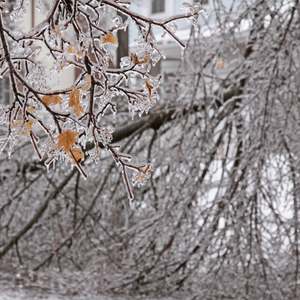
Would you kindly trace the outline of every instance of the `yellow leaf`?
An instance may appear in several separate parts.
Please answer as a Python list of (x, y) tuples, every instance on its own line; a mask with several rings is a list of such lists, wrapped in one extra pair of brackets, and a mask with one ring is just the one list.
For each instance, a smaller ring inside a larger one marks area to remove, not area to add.
[(217, 63), (218, 68), (221, 69), (223, 68), (224, 63), (222, 59), (223, 58), (220, 58)]
[(149, 93), (149, 99), (151, 102), (151, 91), (153, 88), (152, 84), (151, 86), (147, 81), (145, 82), (147, 89), (148, 87)]
[(57, 144), (59, 151), (63, 146), (65, 152), (68, 153), (72, 147), (73, 146), (75, 145), (76, 141), (76, 139), (79, 133), (71, 130), (70, 130), (62, 132), (57, 138), (59, 140)]
[(36, 120), (32, 119), (31, 119), (27, 122), (26, 122), (24, 126), (28, 131), (23, 131), (22, 134), (24, 136), (29, 135), (29, 134), (32, 129), (33, 124), (37, 123), (36, 122)]
[(137, 56), (136, 54), (132, 53), (131, 54), (131, 58), (134, 64), (137, 65), (143, 64), (145, 63), (149, 60), (151, 59), (148, 57), (144, 57), (143, 60), (140, 61)]
[(137, 55), (133, 53), (131, 53), (131, 57), (134, 63), (135, 64), (139, 64), (139, 61)]
[(118, 45), (118, 38), (116, 37), (111, 35), (111, 33), (109, 33), (108, 32), (107, 37), (101, 37), (102, 44), (105, 44), (110, 43), (114, 45)]
[(91, 84), (92, 79), (91, 81), (91, 75), (88, 75), (86, 79), (87, 83), (90, 84)]
[(77, 55), (80, 57), (84, 56), (83, 55), (83, 51), (81, 49), (77, 51)]
[(32, 112), (36, 109), (33, 107), (27, 107), (27, 110), (30, 112)]
[(71, 92), (70, 95), (69, 107), (74, 107), (74, 112), (77, 117), (82, 113), (84, 112), (84, 110), (80, 102), (80, 91), (75, 87), (74, 87)]
[(22, 121), (20, 120), (16, 120), (12, 125), (12, 127), (15, 127), (19, 125), (22, 125)]
[[(22, 130), (22, 135), (25, 136), (29, 135), (31, 130), (32, 130), (32, 127), (35, 122), (36, 124), (36, 120), (32, 119), (31, 119), (25, 123), (24, 126), (24, 130)], [(22, 121), (20, 120), (16, 120), (12, 125), (12, 127), (16, 127), (17, 126), (22, 125)]]
[(78, 104), (80, 96), (80, 91), (75, 87), (74, 86), (70, 94), (70, 98), (69, 107), (76, 106)]
[(61, 106), (62, 102), (62, 98), (60, 96), (56, 95), (52, 95), (48, 96), (44, 96), (42, 99), (42, 100), (46, 105), (55, 104), (60, 104)]
[(59, 37), (63, 36), (62, 35), (62, 33), (60, 31), (58, 26), (56, 25), (55, 24), (55, 28), (57, 32)]
[(70, 159), (74, 160), (73, 161), (73, 163), (74, 165), (78, 163), (79, 160), (84, 158), (84, 156), (83, 152), (79, 149), (72, 149), (71, 152)]
[(145, 173), (150, 169), (150, 165), (147, 165), (144, 171), (142, 172)]
[(76, 47), (72, 44), (71, 44), (68, 50), (68, 53), (73, 54), (77, 53), (76, 52)]
[(149, 60), (151, 59), (148, 57), (144, 57), (143, 60), (144, 63), (148, 61)]
[(151, 85), (146, 81), (145, 84), (146, 82), (146, 87), (150, 90), (154, 87)]
[(144, 178), (144, 175), (140, 174), (138, 176), (138, 180), (140, 180)]
[(69, 48), (68, 49), (68, 53), (71, 54), (76, 54), (80, 57), (84, 56), (83, 55), (83, 51), (81, 49), (77, 50), (78, 49), (74, 46), (76, 45), (71, 44)]
[(92, 76), (88, 75), (86, 81), (87, 81), (87, 85), (86, 85), (81, 89), (85, 92), (89, 89), (91, 82), (91, 77)]

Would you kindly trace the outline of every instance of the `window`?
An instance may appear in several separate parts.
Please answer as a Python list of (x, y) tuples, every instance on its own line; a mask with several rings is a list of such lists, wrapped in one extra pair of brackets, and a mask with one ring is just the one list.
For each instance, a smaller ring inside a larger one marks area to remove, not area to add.
[(163, 0), (152, 0), (152, 13), (157, 13), (164, 12), (165, 10), (165, 1)]
[(6, 105), (11, 103), (11, 96), (10, 85), (10, 81), (8, 76), (6, 76), (1, 79), (0, 82), (0, 104), (2, 104)]
[(196, 2), (200, 2), (202, 6), (203, 5), (208, 5), (209, 4), (209, 0), (201, 0), (203, 1), (199, 0), (201, 1), (197, 0), (194, 0), (194, 4)]

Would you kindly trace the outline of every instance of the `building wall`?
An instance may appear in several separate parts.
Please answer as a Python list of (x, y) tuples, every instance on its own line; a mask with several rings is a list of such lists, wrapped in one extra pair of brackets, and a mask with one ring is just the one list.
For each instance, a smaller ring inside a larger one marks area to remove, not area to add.
[[(166, 59), (160, 62), (160, 68), (159, 72), (163, 74), (165, 72), (175, 72), (179, 65), (181, 58), (181, 48), (171, 36), (167, 34), (162, 38), (162, 29), (154, 27), (154, 33), (159, 47), (163, 50), (166, 55)], [(131, 6), (131, 10), (132, 10), (148, 17), (156, 19), (164, 19), (175, 15), (184, 13), (180, 8), (184, 1), (193, 4), (195, 0), (165, 0), (165, 8), (164, 12), (156, 13), (151, 13), (151, 5), (153, 0), (140, 0), (139, 2), (135, 1)], [(202, 7), (206, 10), (207, 14), (203, 12), (199, 13), (198, 23), (200, 26), (203, 34), (209, 38), (210, 34), (209, 26), (213, 27), (216, 22), (213, 0), (203, 0)], [(176, 35), (184, 42), (187, 42), (190, 34), (192, 24), (186, 20), (176, 21), (177, 29)], [(131, 21), (129, 34), (129, 38), (131, 49), (134, 50), (134, 39), (137, 33), (137, 31), (132, 21)], [(222, 2), (226, 10), (228, 10), (232, 4), (232, 0), (223, 0)], [(235, 2), (237, 6), (241, 2)], [(234, 10), (238, 9), (235, 6)]]
[[(42, 50), (36, 57), (36, 61), (40, 61), (41, 65), (45, 67), (48, 78), (48, 83), (52, 90), (62, 89), (66, 88), (71, 87), (74, 82), (75, 78), (75, 68), (71, 67), (65, 70), (63, 70), (61, 74), (53, 73), (51, 77), (50, 70), (54, 62), (54, 58), (47, 58), (48, 51), (45, 46), (41, 43), (37, 42), (36, 46), (41, 46)], [(30, 0), (26, 8), (26, 15), (22, 21), (17, 23), (11, 22), (14, 29), (19, 31), (27, 35), (33, 27), (37, 25), (41, 22), (46, 18), (50, 8), (52, 4), (52, 1), (48, 1), (46, 0), (42, 1), (42, 6), (40, 11), (35, 8), (37, 0)], [(2, 85), (6, 84), (7, 80), (4, 82), (2, 82)]]

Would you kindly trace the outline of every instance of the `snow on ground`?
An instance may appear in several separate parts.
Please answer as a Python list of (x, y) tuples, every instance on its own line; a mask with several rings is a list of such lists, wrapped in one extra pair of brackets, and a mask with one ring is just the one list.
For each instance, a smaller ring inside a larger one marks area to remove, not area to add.
[(34, 291), (21, 291), (23, 290), (15, 291), (8, 290), (0, 286), (0, 300), (130, 300), (171, 300), (175, 298), (157, 298), (135, 297), (130, 296), (126, 297), (122, 297), (116, 296), (116, 297), (101, 295), (74, 296), (66, 296), (57, 294), (43, 293), (38, 293)]

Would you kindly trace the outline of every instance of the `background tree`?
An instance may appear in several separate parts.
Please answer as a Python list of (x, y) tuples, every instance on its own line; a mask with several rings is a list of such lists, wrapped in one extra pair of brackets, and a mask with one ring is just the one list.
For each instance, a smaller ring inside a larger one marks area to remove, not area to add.
[[(83, 167), (90, 176), (85, 182), (76, 167), (71, 172), (65, 163), (57, 164), (55, 170), (46, 171), (42, 163), (31, 156), (32, 145), (27, 142), (19, 143), (13, 148), (10, 161), (4, 149), (1, 159), (1, 217), (0, 256), (4, 272), (19, 270), (23, 266), (22, 280), (29, 285), (47, 287), (49, 279), (60, 290), (153, 294), (158, 295), (174, 295), (186, 299), (297, 299), (299, 295), (299, 120), (299, 26), (298, 1), (259, 1), (232, 1), (229, 6), (221, 1), (214, 1), (214, 22), (193, 28), (177, 78), (165, 83), (160, 102), (148, 114), (132, 120), (132, 115), (120, 104), (114, 130), (109, 139), (116, 143), (122, 142), (122, 150), (135, 158), (152, 163), (156, 168), (146, 185), (135, 191), (135, 200), (128, 201), (128, 183), (110, 156), (123, 159), (111, 144), (99, 141), (108, 151), (103, 151), (97, 166), (88, 155), (93, 146), (87, 142)], [(13, 88), (16, 106), (27, 115), (27, 123), (17, 124), (20, 134), (27, 129), (34, 144), (34, 135), (26, 126), (34, 113), (24, 109), (24, 101), (35, 100), (52, 112), (60, 125), (71, 117), (52, 110), (51, 103), (59, 96), (65, 102), (71, 98), (72, 89), (45, 93), (24, 87), (19, 91), (17, 83)], [(113, 86), (127, 96), (131, 108), (144, 110), (130, 98), (141, 93), (151, 102), (156, 81), (147, 73), (141, 91), (130, 92), (118, 82), (117, 78), (151, 60), (156, 58), (144, 55), (132, 54), (123, 60), (122, 70), (113, 71), (107, 66), (104, 72), (116, 76)], [(93, 77), (92, 69), (98, 68), (87, 54), (82, 63), (76, 62), (83, 74), (75, 84), (83, 89), (87, 85), (86, 95), (79, 101), (91, 101), (93, 85), (105, 86), (105, 74)], [(81, 7), (83, 1), (67, 2), (57, 1), (48, 19), (51, 32), (60, 35), (53, 21), (60, 5), (67, 21), (76, 24), (76, 14), (81, 12), (88, 23), (87, 13)], [(144, 35), (155, 45), (150, 29), (152, 22), (128, 11), (126, 5), (103, 0), (100, 5), (116, 6), (135, 21)], [(145, 163), (133, 176), (136, 185), (143, 184), (150, 165)], [(9, 51), (4, 49), (5, 40), (12, 37), (4, 28), (1, 33), (2, 59), (8, 61)], [(61, 38), (63, 45), (77, 56), (80, 48), (73, 48)], [(101, 124), (109, 124), (112, 114), (101, 115)], [(20, 119), (12, 114), (4, 119), (12, 125)], [(11, 62), (11, 78), (22, 81), (12, 70), (17, 67)], [(106, 31), (96, 37), (112, 39)], [(93, 124), (93, 116), (86, 114), (87, 120)], [(34, 34), (29, 39), (39, 38), (40, 34)], [(44, 95), (51, 99), (48, 107)], [(95, 5), (90, 1), (84, 1), (85, 5)], [(187, 6), (188, 14), (195, 8)], [(80, 161), (75, 158), (74, 162), (77, 167)], [(72, 125), (77, 119), (73, 115)]]

